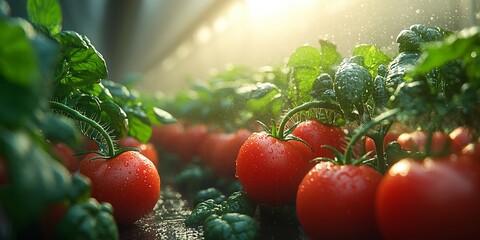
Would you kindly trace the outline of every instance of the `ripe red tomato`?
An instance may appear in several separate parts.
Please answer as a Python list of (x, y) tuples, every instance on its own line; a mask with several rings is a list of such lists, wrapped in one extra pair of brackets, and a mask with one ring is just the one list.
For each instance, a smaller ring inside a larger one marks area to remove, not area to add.
[(72, 148), (71, 148), (67, 145), (63, 143), (56, 143), (51, 145), (52, 149), (52, 151), (62, 162), (62, 163), (68, 170), (71, 174), (72, 173), (79, 170), (80, 162), (75, 155), (75, 153)]
[(314, 164), (309, 162), (313, 158), (313, 153), (310, 148), (300, 141), (291, 140), (287, 141), (278, 139), (269, 135), (265, 132), (253, 133), (245, 142), (240, 149), (236, 161), (236, 176), (242, 185), (245, 192), (248, 196), (258, 204), (264, 204), (276, 206), (294, 203), (298, 186), (301, 180)]
[(181, 136), (178, 140), (177, 144), (174, 148), (174, 153), (178, 155), (183, 163), (189, 163), (194, 157), (199, 155), (200, 147), (201, 144), (206, 137), (208, 132), (207, 126), (203, 124), (194, 124), (186, 128)]
[(128, 136), (119, 140), (119, 143), (121, 147), (130, 147), (139, 149), (140, 153), (146, 157), (158, 168), (159, 163), (159, 159), (157, 151), (155, 147), (152, 143), (142, 143), (138, 140), (132, 137)]
[[(423, 152), (426, 150), (427, 132), (421, 131), (415, 131), (410, 133), (402, 133), (397, 139), (397, 141), (403, 149), (410, 151), (417, 152)], [(433, 154), (444, 153), (450, 153), (451, 149), (452, 141), (447, 134), (437, 131), (438, 132), (433, 132), (432, 136), (430, 149)]]
[(162, 150), (170, 153), (174, 153), (175, 149), (178, 144), (178, 141), (183, 134), (185, 130), (184, 123), (179, 121), (174, 123), (162, 125), (158, 125), (154, 126), (150, 141), (158, 148)]
[(376, 213), (379, 226), (383, 235), (387, 239), (480, 239), (480, 164), (460, 156), (451, 155), (442, 159), (436, 159), (426, 158), (422, 163), (411, 159), (403, 159), (392, 166), (380, 183), (376, 198)]
[(292, 135), (300, 138), (309, 144), (313, 149), (315, 153), (314, 157), (325, 157), (333, 159), (334, 153), (330, 149), (322, 147), (322, 145), (329, 145), (342, 152), (344, 151), (346, 146), (345, 137), (345, 132), (341, 128), (328, 126), (321, 123), (315, 120), (309, 120), (301, 123), (296, 127), (292, 133)]
[(100, 202), (108, 202), (113, 206), (115, 219), (120, 225), (132, 223), (151, 211), (157, 202), (160, 192), (160, 177), (157, 170), (151, 161), (137, 151), (127, 151), (111, 159), (91, 159), (98, 156), (97, 152), (89, 154), (81, 161), (80, 169), (80, 173), (88, 177), (92, 183), (92, 196)]
[(375, 203), (375, 195), (377, 188), (382, 176), (379, 172), (368, 166), (364, 165), (359, 166), (347, 165), (336, 165), (330, 162), (320, 162), (313, 167), (303, 179), (298, 189), (296, 204), (297, 217), (302, 227), (308, 236), (312, 239), (376, 239), (380, 236), (376, 225), (374, 209)]
[(198, 154), (202, 163), (208, 166), (211, 166), (213, 157), (213, 151), (218, 143), (222, 140), (219, 139), (226, 137), (225, 133), (221, 131), (217, 131), (213, 132), (209, 132), (202, 142), (200, 144), (199, 150), (199, 154)]
[(243, 144), (248, 138), (252, 133), (252, 132), (246, 129), (240, 129), (235, 132), (231, 133), (225, 133), (223, 137), (217, 138), (218, 143), (216, 143), (212, 151), (212, 158), (210, 163), (213, 171), (218, 176), (225, 178), (234, 178), (236, 170), (236, 161), (238, 153), (240, 149)]
[[(365, 148), (366, 152), (373, 152), (369, 155), (372, 157), (376, 155), (376, 151), (375, 144), (372, 138), (366, 137), (365, 142)], [(387, 132), (387, 134), (385, 136), (383, 143), (383, 147), (385, 148), (388, 144), (389, 143), (397, 140), (400, 134), (392, 132)]]

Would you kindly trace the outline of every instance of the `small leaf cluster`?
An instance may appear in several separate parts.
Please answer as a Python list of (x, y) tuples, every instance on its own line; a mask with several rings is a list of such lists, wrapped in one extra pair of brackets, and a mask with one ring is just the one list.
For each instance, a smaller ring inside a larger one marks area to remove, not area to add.
[(185, 223), (187, 227), (196, 227), (202, 225), (208, 217), (215, 214), (220, 216), (229, 213), (235, 213), (244, 215), (248, 216), (252, 216), (255, 212), (255, 207), (243, 191), (238, 191), (231, 194), (228, 198), (224, 200), (219, 202), (213, 198), (210, 198), (204, 201), (197, 204), (192, 211), (190, 215), (186, 217)]

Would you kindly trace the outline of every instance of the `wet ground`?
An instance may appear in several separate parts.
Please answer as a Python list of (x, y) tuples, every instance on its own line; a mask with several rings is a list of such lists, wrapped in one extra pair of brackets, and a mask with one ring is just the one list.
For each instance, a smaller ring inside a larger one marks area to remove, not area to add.
[(186, 239), (202, 239), (203, 233), (201, 227), (197, 228), (187, 228), (184, 223), (186, 216), (190, 214), (191, 211), (190, 206), (186, 200), (182, 198), (182, 195), (170, 187), (166, 187), (162, 190), (160, 198), (152, 213), (144, 217), (130, 226), (120, 228), (121, 239), (124, 240), (136, 239), (140, 240), (163, 239), (173, 239), (177, 240)]
[[(187, 228), (184, 223), (185, 219), (191, 212), (191, 204), (178, 192), (170, 186), (162, 187), (162, 191), (159, 200), (152, 213), (147, 215), (130, 226), (120, 228), (120, 239), (125, 240), (146, 240), (161, 239), (170, 240), (203, 239), (203, 231), (201, 227), (195, 228)], [(288, 219), (283, 222), (285, 210), (280, 211), (263, 208), (259, 208), (255, 217), (260, 222), (261, 228), (260, 239), (279, 239), (292, 240), (299, 239), (301, 240), (306, 239), (297, 224)]]

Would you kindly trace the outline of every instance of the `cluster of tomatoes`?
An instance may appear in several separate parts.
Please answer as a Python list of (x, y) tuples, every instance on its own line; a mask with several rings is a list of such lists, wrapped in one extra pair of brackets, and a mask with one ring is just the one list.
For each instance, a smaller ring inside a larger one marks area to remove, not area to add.
[(197, 156), (205, 166), (210, 167), (215, 175), (227, 179), (231, 179), (235, 178), (236, 164), (237, 153), (244, 142), (252, 133), (250, 130), (243, 128), (238, 129), (232, 132), (227, 132), (223, 130), (215, 130), (204, 124), (197, 123), (195, 124), (190, 124), (180, 121), (176, 123), (156, 126), (153, 131), (151, 141), (153, 144), (163, 151), (172, 153), (178, 156), (183, 164), (189, 163)]
[[(302, 121), (290, 134), (294, 139), (279, 139), (264, 131), (255, 132), (245, 129), (240, 129), (233, 132), (216, 131), (203, 124), (188, 124), (182, 121), (155, 127), (150, 143), (144, 144), (130, 137), (119, 140), (120, 146), (137, 148), (141, 152), (127, 151), (109, 160), (93, 158), (99, 156), (94, 153), (88, 155), (82, 160), (71, 159), (73, 151), (64, 145), (56, 144), (54, 150), (62, 159), (70, 159), (64, 163), (72, 171), (77, 171), (89, 177), (92, 182), (92, 196), (101, 201), (110, 202), (115, 209), (114, 216), (119, 224), (131, 223), (152, 210), (158, 199), (160, 188), (160, 178), (158, 174), (159, 161), (156, 148), (178, 155), (183, 163), (189, 163), (196, 156), (219, 177), (239, 180), (245, 193), (257, 204), (275, 206), (294, 205), (301, 228), (313, 239), (478, 239), (480, 222), (480, 153), (479, 142), (468, 128), (460, 127), (449, 133), (416, 131), (405, 133), (390, 131), (385, 136), (384, 147), (393, 142), (399, 143), (403, 151), (412, 155), (391, 163), (387, 172), (383, 175), (372, 167), (361, 163), (347, 164), (326, 160), (338, 158), (345, 150), (348, 140), (346, 132), (340, 128), (328, 126), (314, 120)], [(372, 140), (366, 137), (363, 152), (371, 152), (369, 157), (375, 157), (375, 148)]]
[[(329, 145), (341, 153), (345, 148), (345, 134), (341, 129), (327, 126), (315, 121), (307, 121), (301, 123), (291, 134), (304, 140), (310, 147), (298, 141), (282, 141), (264, 132), (253, 134), (240, 149), (237, 160), (237, 176), (241, 183), (245, 192), (258, 204), (274, 205), (295, 204), (298, 219), (306, 234), (313, 239), (406, 239), (478, 239), (480, 222), (480, 176), (479, 147), (468, 128), (462, 127), (456, 129), (449, 134), (436, 132), (430, 135), (426, 132), (417, 131), (403, 134), (389, 132), (385, 139), (384, 146), (393, 141), (397, 141), (405, 152), (411, 153), (415, 158), (405, 158), (391, 165), (385, 176), (371, 167), (360, 163), (354, 164), (343, 164), (333, 161), (310, 162), (314, 158), (325, 160), (333, 157), (332, 152), (323, 145)], [(365, 148), (374, 151), (372, 143), (367, 137)]]
[[(391, 164), (385, 176), (370, 166), (361, 163), (347, 164), (324, 160), (338, 158), (337, 153), (344, 153), (348, 140), (347, 134), (340, 128), (327, 126), (315, 120), (300, 122), (291, 134), (295, 139), (279, 139), (264, 131), (254, 133), (244, 129), (230, 133), (213, 131), (203, 124), (188, 125), (182, 122), (156, 127), (151, 141), (164, 150), (177, 154), (187, 163), (195, 156), (200, 157), (201, 161), (214, 169), (218, 176), (230, 178), (234, 176), (241, 182), (244, 191), (256, 204), (275, 206), (294, 205), (300, 225), (307, 235), (313, 239), (474, 239), (480, 237), (480, 209), (477, 205), (480, 201), (480, 149), (470, 130), (463, 126), (449, 133), (437, 132), (430, 133), (419, 131), (404, 133), (390, 131), (385, 135), (384, 148), (391, 142), (396, 141), (405, 152), (411, 153), (412, 158), (404, 158)], [(370, 152), (370, 157), (375, 157), (375, 148), (372, 140), (366, 137), (363, 152)], [(324, 161), (311, 161), (313, 158)]]

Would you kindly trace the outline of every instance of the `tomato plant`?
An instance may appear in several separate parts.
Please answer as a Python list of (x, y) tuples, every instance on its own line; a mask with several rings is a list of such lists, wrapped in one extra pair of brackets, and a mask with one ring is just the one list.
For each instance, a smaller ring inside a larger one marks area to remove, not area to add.
[(480, 233), (478, 227), (480, 223), (480, 209), (478, 205), (480, 198), (480, 165), (477, 160), (473, 161), (462, 156), (450, 155), (441, 159), (427, 158), (420, 162), (410, 159), (403, 159), (392, 166), (380, 183), (376, 198), (376, 213), (379, 226), (383, 235), (387, 239), (479, 239)]
[(348, 165), (336, 165), (330, 162), (320, 162), (313, 167), (303, 179), (299, 186), (296, 200), (297, 216), (302, 227), (310, 238), (315, 239), (377, 239), (379, 235), (375, 220), (374, 209), (374, 203), (376, 190), (382, 176), (377, 170), (365, 165), (358, 166)]
[[(80, 169), (80, 173), (90, 178), (92, 185), (92, 196), (101, 202), (108, 202), (113, 206), (115, 220), (120, 224), (127, 224), (132, 223), (151, 211), (155, 205), (158, 199), (160, 191), (160, 178), (156, 168), (150, 160), (138, 152), (134, 151), (126, 151), (110, 159), (102, 158), (96, 153), (92, 153), (86, 156), (81, 162)], [(100, 157), (98, 160), (94, 158)]]
[(323, 124), (318, 121), (314, 120), (308, 120), (300, 123), (294, 130), (292, 134), (308, 143), (312, 148), (314, 152), (314, 156), (317, 157), (334, 158), (334, 153), (329, 149), (322, 147), (324, 145), (328, 145), (340, 151), (344, 151), (346, 145), (345, 132), (341, 128), (328, 126)]
[(275, 206), (294, 203), (297, 189), (300, 182), (304, 175), (309, 171), (313, 164), (308, 162), (313, 158), (312, 150), (302, 142), (294, 140), (282, 140), (274, 137), (265, 132), (253, 133), (245, 142), (240, 149), (236, 161), (236, 176), (242, 184), (244, 190), (250, 198), (258, 204), (265, 204)]

